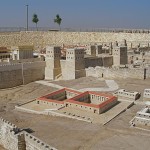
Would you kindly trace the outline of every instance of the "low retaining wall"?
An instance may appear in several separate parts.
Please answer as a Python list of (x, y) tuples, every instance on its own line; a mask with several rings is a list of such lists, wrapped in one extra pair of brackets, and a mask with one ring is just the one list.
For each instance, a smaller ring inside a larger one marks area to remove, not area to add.
[[(68, 113), (67, 115), (66, 111), (64, 114), (53, 111), (56, 109), (46, 109), (43, 111), (36, 111), (21, 107), (17, 106), (15, 106), (15, 109), (18, 111), (29, 113), (36, 114), (48, 115), (60, 117), (65, 117), (73, 119), (77, 119), (78, 120), (92, 123), (92, 122), (91, 118), (87, 118), (84, 116), (78, 116), (74, 114)], [(61, 109), (64, 107), (60, 108)]]
[[(104, 78), (102, 77), (107, 78), (111, 78), (109, 79), (118, 78), (124, 79), (123, 78), (125, 79), (128, 78), (143, 79), (144, 79), (144, 68), (110, 68), (98, 67), (98, 66), (94, 68), (92, 67), (90, 67), (86, 69), (86, 76), (90, 76)], [(146, 78), (150, 78), (150, 70), (148, 67), (146, 74)]]

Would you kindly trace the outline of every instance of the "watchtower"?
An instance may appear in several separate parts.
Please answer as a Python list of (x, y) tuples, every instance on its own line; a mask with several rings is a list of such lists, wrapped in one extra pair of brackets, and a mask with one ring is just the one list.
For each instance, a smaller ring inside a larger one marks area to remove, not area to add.
[(63, 73), (63, 79), (67, 80), (72, 79), (80, 78), (81, 77), (85, 77), (85, 68), (84, 53), (84, 49), (80, 48), (70, 48), (72, 49), (67, 49), (66, 56), (65, 67)]
[(55, 79), (57, 75), (61, 74), (61, 68), (60, 63), (61, 55), (61, 51), (60, 47), (55, 47), (57, 46), (51, 47), (53, 46), (47, 46), (46, 49), (46, 60), (45, 75), (45, 79), (50, 79), (54, 80)]
[(123, 44), (120, 46), (117, 45), (117, 43), (114, 47), (113, 45), (113, 66), (117, 66), (124, 65), (128, 64), (128, 60), (127, 57), (128, 59), (127, 54), (127, 46), (124, 44)]
[(100, 55), (98, 54), (102, 54), (102, 45), (92, 45), (88, 46), (87, 50), (87, 54), (94, 56), (94, 57)]

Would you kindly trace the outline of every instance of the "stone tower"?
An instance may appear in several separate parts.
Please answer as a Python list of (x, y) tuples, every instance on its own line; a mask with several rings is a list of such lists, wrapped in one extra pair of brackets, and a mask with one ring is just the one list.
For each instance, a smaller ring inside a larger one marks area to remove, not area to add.
[(61, 51), (60, 47), (55, 47), (47, 46), (46, 49), (46, 60), (45, 75), (45, 79), (49, 79), (54, 80), (57, 78), (55, 77), (61, 74), (61, 72), (60, 60), (61, 58)]
[(102, 50), (102, 45), (96, 45), (96, 56), (98, 56), (98, 55), (103, 53)]
[[(84, 53), (84, 49), (80, 48), (73, 48), (71, 49), (67, 49), (66, 55), (66, 59), (62, 67), (63, 68), (62, 71), (62, 75), (64, 80), (76, 79), (81, 77), (85, 77), (86, 76), (85, 69)], [(61, 63), (62, 65), (62, 62)]]
[(113, 66), (117, 66), (124, 65), (128, 64), (127, 49), (126, 43), (122, 44), (121, 46), (118, 46), (116, 43), (114, 47), (113, 45)]
[(102, 45), (92, 45), (88, 46), (86, 53), (92, 56), (95, 56), (93, 57), (100, 55), (98, 54), (102, 54)]

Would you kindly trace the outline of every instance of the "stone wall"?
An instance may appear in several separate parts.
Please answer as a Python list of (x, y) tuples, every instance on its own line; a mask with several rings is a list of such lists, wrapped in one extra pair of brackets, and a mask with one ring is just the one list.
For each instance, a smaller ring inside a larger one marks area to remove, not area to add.
[(29, 83), (34, 81), (44, 79), (45, 66), (45, 62), (39, 61), (37, 62), (31, 62), (14, 64), (0, 65), (0, 88), (7, 88), (16, 86)]
[(20, 129), (16, 126), (8, 121), (4, 120), (5, 119), (0, 118), (0, 145), (1, 145), (5, 148), (9, 150), (56, 150), (56, 149), (45, 143), (36, 137), (25, 131), (21, 129)]
[[(94, 68), (92, 67), (90, 67), (86, 69), (86, 76), (101, 77), (99, 78), (105, 77), (103, 78), (108, 78), (112, 79), (115, 78), (119, 78), (123, 79), (124, 77), (124, 79), (128, 78), (143, 79), (144, 79), (144, 68), (108, 68), (98, 67), (98, 66)], [(150, 78), (150, 69), (147, 69), (146, 78)]]
[(119, 41), (119, 42), (124, 40), (122, 39), (126, 39), (129, 46), (132, 44), (133, 47), (142, 42), (146, 42), (150, 41), (150, 34), (144, 33), (112, 33), (106, 32), (108, 33), (102, 32), (61, 32), (49, 31), (45, 32), (37, 31), (23, 31), (21, 32), (16, 32), (0, 33), (0, 46), (9, 46), (28, 45), (33, 45), (37, 48), (45, 47), (46, 45), (50, 45), (75, 44), (80, 43), (80, 44), (99, 43), (112, 42)]

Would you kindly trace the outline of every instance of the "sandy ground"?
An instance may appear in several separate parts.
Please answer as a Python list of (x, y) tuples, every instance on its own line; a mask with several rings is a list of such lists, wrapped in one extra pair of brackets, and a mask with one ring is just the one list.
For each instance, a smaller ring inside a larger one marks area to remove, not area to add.
[[(30, 84), (23, 86), (18, 87), (11, 89), (0, 90), (0, 116), (10, 121), (15, 124), (21, 128), (29, 128), (33, 130), (33, 135), (35, 135), (47, 143), (61, 150), (100, 150), (98, 149), (107, 150), (145, 150), (149, 149), (150, 145), (149, 138), (150, 140), (150, 132), (148, 132), (129, 127), (129, 121), (135, 116), (136, 112), (140, 110), (144, 106), (135, 105), (117, 117), (105, 126), (101, 126), (96, 124), (92, 124), (88, 123), (67, 118), (60, 117), (56, 117), (40, 115), (36, 115), (14, 111), (14, 105), (23, 103), (40, 96), (41, 96), (49, 93), (57, 89), (34, 83), (30, 83)], [(127, 80), (117, 80), (119, 87), (131, 90), (142, 92), (146, 88), (150, 88), (150, 80), (145, 81), (141, 80), (135, 80), (129, 79)], [(61, 85), (70, 87), (75, 86), (78, 88), (84, 84), (84, 87), (94, 87), (98, 86), (102, 87), (102, 85), (106, 86), (104, 81), (100, 81), (94, 78), (90, 82), (89, 78), (82, 78), (82, 80), (80, 79), (72, 81), (65, 81), (65, 83), (60, 82)], [(59, 83), (59, 81), (56, 82)]]
[(82, 77), (84, 78), (80, 78), (76, 80), (69, 80), (63, 81), (65, 80), (57, 81), (50, 82), (56, 84), (57, 84), (61, 86), (68, 87), (75, 89), (79, 89), (88, 88), (86, 87), (91, 88), (89, 87), (95, 88), (104, 87), (108, 87), (106, 84), (104, 80), (99, 80), (93, 77)]
[(6, 150), (1, 146), (0, 146), (0, 150)]

